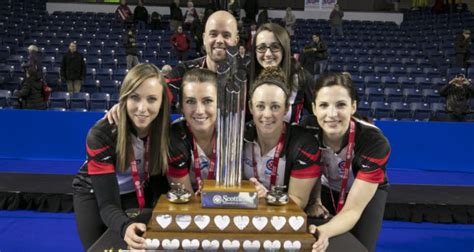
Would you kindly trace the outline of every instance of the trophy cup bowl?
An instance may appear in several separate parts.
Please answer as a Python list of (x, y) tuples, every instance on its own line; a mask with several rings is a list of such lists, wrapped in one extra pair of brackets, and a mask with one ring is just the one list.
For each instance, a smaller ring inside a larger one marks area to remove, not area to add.
[(184, 203), (188, 203), (190, 200), (192, 196), (191, 192), (185, 189), (183, 185), (179, 183), (176, 184), (172, 183), (172, 188), (167, 194), (167, 200), (172, 203), (176, 203), (179, 204)]

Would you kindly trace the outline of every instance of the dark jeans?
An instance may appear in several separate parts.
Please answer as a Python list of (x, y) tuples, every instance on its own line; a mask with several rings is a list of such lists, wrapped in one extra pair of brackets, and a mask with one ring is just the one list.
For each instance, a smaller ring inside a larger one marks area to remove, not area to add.
[(448, 113), (448, 117), (449, 121), (458, 122), (465, 122), (466, 120), (465, 114)]
[[(107, 229), (107, 226), (103, 222), (99, 210), (96, 198), (94, 193), (74, 192), (73, 197), (73, 201), (76, 223), (80, 239), (85, 250), (86, 250), (97, 240), (98, 240)], [(121, 196), (122, 209), (137, 208), (137, 200), (134, 192), (122, 195)]]
[(327, 65), (328, 60), (316, 60), (314, 64), (313, 73), (316, 74), (321, 74), (325, 72)]
[[(350, 232), (366, 247), (368, 251), (375, 251), (377, 242), (381, 228), (383, 220), (385, 205), (388, 193), (387, 190), (381, 189), (377, 189), (377, 191), (364, 210), (360, 218), (356, 224)], [(321, 199), (324, 206), (328, 209), (331, 214), (335, 215), (335, 209), (334, 209), (329, 188), (322, 186)], [(334, 200), (337, 203), (339, 197), (339, 193), (333, 190)]]
[(188, 52), (186, 51), (181, 51), (175, 50), (177, 60), (181, 61), (185, 61), (187, 60), (187, 56)]
[(455, 59), (454, 66), (457, 67), (468, 68), (467, 63), (469, 59), (469, 54), (461, 54), (459, 53), (455, 55)]

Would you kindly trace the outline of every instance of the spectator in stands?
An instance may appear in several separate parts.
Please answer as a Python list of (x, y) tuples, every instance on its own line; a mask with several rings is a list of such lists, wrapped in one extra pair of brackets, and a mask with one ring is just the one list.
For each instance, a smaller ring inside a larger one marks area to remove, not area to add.
[(183, 28), (180, 26), (178, 26), (177, 30), (171, 37), (171, 43), (176, 54), (176, 58), (181, 61), (183, 61), (187, 60), (187, 55), (188, 51), (191, 47), (191, 42), (187, 35), (183, 32)]
[(146, 229), (146, 224), (138, 222), (134, 217), (144, 208), (152, 208), (161, 193), (166, 193), (169, 188), (166, 178), (168, 163), (169, 122), (170, 118), (168, 98), (164, 81), (158, 68), (151, 64), (141, 64), (131, 70), (126, 76), (121, 87), (118, 107), (122, 116), (116, 125), (111, 125), (104, 119), (98, 121), (89, 131), (87, 138), (87, 160), (81, 168), (73, 180), (73, 201), (78, 232), (85, 250), (89, 248), (102, 234), (108, 228), (121, 235), (131, 250), (146, 249), (145, 239), (141, 235)]
[(245, 11), (245, 19), (244, 19), (246, 23), (255, 23), (256, 21), (256, 17), (259, 10), (259, 7), (258, 0), (254, 0), (252, 1), (246, 0), (243, 8)]
[(304, 209), (307, 204), (312, 189), (321, 174), (320, 163), (321, 152), (312, 132), (297, 125), (290, 125), (283, 119), (289, 107), (288, 98), (290, 91), (285, 83), (286, 77), (280, 67), (267, 67), (262, 71), (249, 90), (249, 109), (254, 121), (247, 123), (245, 128), (242, 169), (242, 176), (254, 184), (259, 198), (265, 197), (268, 191), (277, 185), (284, 186), (288, 189), (288, 195), (300, 209)]
[(400, 11), (399, 10), (400, 0), (392, 0), (393, 6), (393, 10), (396, 12)]
[(174, 32), (177, 30), (178, 26), (182, 26), (183, 18), (183, 14), (179, 6), (179, 0), (173, 0), (173, 1), (170, 6), (170, 29), (173, 33)]
[(291, 123), (299, 122), (304, 107), (308, 112), (312, 111), (311, 101), (314, 101), (312, 94), (314, 83), (313, 76), (300, 65), (291, 55), (291, 48), (289, 35), (285, 28), (275, 23), (267, 23), (258, 28), (253, 45), (252, 58), (250, 66), (250, 83), (252, 83), (264, 68), (272, 66), (280, 66), (283, 70), (287, 79), (285, 82), (288, 86), (290, 93), (288, 102), (290, 106), (284, 120)]
[(241, 7), (240, 0), (229, 0), (228, 2), (227, 11), (232, 14), (235, 18), (236, 20), (240, 20), (240, 13)]
[(80, 92), (81, 88), (82, 82), (86, 74), (86, 66), (83, 55), (77, 51), (77, 46), (75, 42), (71, 42), (68, 47), (68, 51), (63, 57), (61, 65), (60, 73), (62, 82), (66, 82), (68, 92), (73, 93)]
[(330, 73), (319, 78), (314, 91), (315, 98), (313, 105), (314, 117), (309, 117), (306, 124), (318, 129), (315, 134), (321, 147), (321, 157), (322, 161), (321, 170), (322, 174), (320, 182), (313, 189), (311, 199), (306, 209), (309, 216), (329, 218), (329, 214), (333, 216), (328, 222), (317, 227), (312, 224), (309, 228), (311, 233), (316, 234), (317, 240), (313, 247), (313, 251), (326, 251), (330, 238), (349, 231), (365, 246), (368, 251), (375, 251), (376, 245), (381, 227), (387, 195), (388, 183), (386, 173), (386, 167), (391, 151), (389, 143), (379, 128), (353, 117), (357, 106), (355, 89), (350, 78), (340, 73)]
[(343, 36), (342, 19), (344, 15), (343, 11), (341, 11), (339, 5), (337, 4), (335, 4), (333, 9), (330, 14), (329, 20), (331, 28), (331, 36), (335, 36), (337, 31), (339, 36)]
[(199, 19), (197, 11), (192, 1), (188, 1), (187, 4), (187, 9), (185, 12), (184, 17), (184, 21), (183, 28), (187, 30), (190, 30), (192, 23), (193, 25), (194, 20)]
[(417, 10), (421, 8), (423, 9), (428, 7), (428, 0), (412, 0), (412, 10)]
[(42, 95), (42, 88), (43, 84), (39, 75), (37, 71), (30, 67), (25, 69), (26, 78), (23, 81), (20, 86), (20, 89), (14, 91), (14, 95), (19, 99), (20, 107), (24, 109), (30, 109), (45, 110), (47, 107)]
[(258, 16), (257, 22), (257, 26), (260, 27), (260, 26), (269, 22), (268, 14), (268, 10), (265, 8), (263, 8)]
[(239, 43), (245, 45), (246, 45), (247, 42), (249, 38), (249, 33), (245, 27), (243, 21), (241, 20), (238, 21), (238, 25)]
[(312, 43), (308, 45), (303, 49), (303, 53), (301, 61), (302, 64), (306, 69), (314, 74), (322, 74), (326, 70), (328, 55), (327, 50), (327, 46), (321, 38), (321, 34), (312, 34)]
[(450, 80), (448, 84), (442, 87), (440, 91), (440, 95), (446, 97), (446, 111), (449, 116), (449, 121), (458, 121), (462, 122), (466, 120), (465, 116), (470, 112), (470, 99), (474, 94), (474, 88), (469, 81), (464, 75), (460, 74), (451, 80)]
[(137, 51), (137, 43), (135, 31), (133, 27), (129, 27), (123, 37), (123, 45), (125, 49), (126, 57), (127, 69), (131, 70), (130, 69), (139, 64), (138, 56)]
[(470, 34), (471, 34), (470, 30), (466, 29), (464, 29), (462, 33), (457, 36), (454, 46), (455, 48), (455, 66), (458, 67), (466, 68), (468, 67), (468, 63), (470, 56)]
[(23, 64), (22, 63), (22, 67), (25, 71), (30, 68), (33, 70), (37, 72), (38, 77), (43, 78), (42, 59), (42, 55), (37, 46), (35, 45), (29, 45), (27, 49), (28, 53), (28, 57), (27, 61)]
[(119, 6), (117, 8), (115, 12), (119, 21), (123, 23), (125, 25), (129, 25), (131, 22), (133, 18), (133, 14), (128, 5), (127, 0), (121, 0), (121, 2)]
[(167, 64), (166, 64), (162, 67), (161, 72), (161, 73), (165, 79), (167, 78), (169, 74), (172, 70), (172, 69), (171, 65)]
[(285, 27), (287, 30), (290, 36), (294, 36), (294, 32), (296, 21), (295, 15), (292, 12), (292, 11), (291, 7), (287, 7), (286, 12), (284, 19), (285, 23)]
[(182, 106), (181, 111), (184, 117), (176, 121), (171, 125), (170, 132), (169, 164), (168, 177), (170, 182), (179, 183), (183, 184), (188, 191), (199, 193), (202, 186), (199, 182), (205, 179), (215, 179), (214, 173), (215, 171), (216, 157), (215, 153), (216, 149), (216, 138), (217, 90), (217, 82), (215, 73), (207, 69), (196, 68), (186, 72), (183, 78), (183, 83), (180, 97)]
[(193, 39), (195, 43), (196, 47), (196, 52), (199, 56), (204, 55), (203, 48), (203, 40), (202, 35), (204, 31), (204, 26), (202, 22), (204, 16), (202, 13), (198, 13), (198, 18), (194, 20), (192, 24), (190, 29), (193, 36)]
[(152, 12), (150, 20), (151, 27), (154, 31), (155, 30), (161, 29), (161, 14), (157, 13), (159, 12), (153, 11), (155, 12)]
[(134, 20), (139, 30), (140, 29), (145, 29), (149, 21), (149, 14), (146, 8), (144, 7), (143, 0), (138, 0), (138, 5), (135, 7), (133, 15)]
[(239, 46), (239, 54), (237, 55), (237, 59), (239, 62), (239, 64), (245, 66), (247, 68), (249, 65), (251, 61), (251, 57), (246, 53), (246, 49), (243, 43), (240, 43)]
[(246, 44), (246, 48), (248, 51), (252, 51), (253, 50), (252, 46), (254, 43), (255, 38), (257, 31), (257, 25), (256, 23), (252, 23), (250, 26), (249, 37)]
[(216, 12), (218, 10), (216, 4), (217, 3), (213, 0), (208, 0), (208, 2), (205, 6), (204, 15), (202, 22), (204, 24), (206, 24), (207, 20), (212, 13)]

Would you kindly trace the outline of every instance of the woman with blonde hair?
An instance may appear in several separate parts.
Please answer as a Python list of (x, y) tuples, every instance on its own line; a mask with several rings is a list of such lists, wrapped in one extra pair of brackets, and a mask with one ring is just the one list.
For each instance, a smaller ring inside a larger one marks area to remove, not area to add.
[[(144, 223), (138, 223), (132, 218), (143, 209), (152, 207), (159, 194), (164, 193), (169, 189), (165, 176), (168, 165), (169, 119), (169, 103), (164, 80), (158, 68), (151, 64), (139, 64), (130, 70), (124, 80), (120, 91), (119, 110), (122, 115), (116, 125), (111, 125), (104, 119), (99, 120), (89, 131), (87, 138), (87, 160), (73, 180), (74, 206), (79, 234), (85, 250), (89, 248), (101, 235), (108, 228), (120, 234), (131, 249), (145, 249), (145, 240), (139, 235), (147, 229)], [(124, 210), (138, 208), (137, 212), (128, 212)]]

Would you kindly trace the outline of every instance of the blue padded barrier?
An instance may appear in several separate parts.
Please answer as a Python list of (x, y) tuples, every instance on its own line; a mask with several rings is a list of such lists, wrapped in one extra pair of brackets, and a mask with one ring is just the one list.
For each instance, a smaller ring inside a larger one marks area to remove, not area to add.
[[(103, 113), (87, 112), (73, 112), (18, 110), (0, 109), (1, 124), (0, 129), (0, 159), (77, 160), (85, 160), (85, 138), (90, 127), (99, 119), (103, 117)], [(387, 169), (432, 170), (474, 173), (474, 123), (426, 122), (411, 122), (377, 121), (376, 124), (382, 129), (389, 140), (392, 148), (392, 154)], [(179, 115), (173, 115), (174, 119)]]

